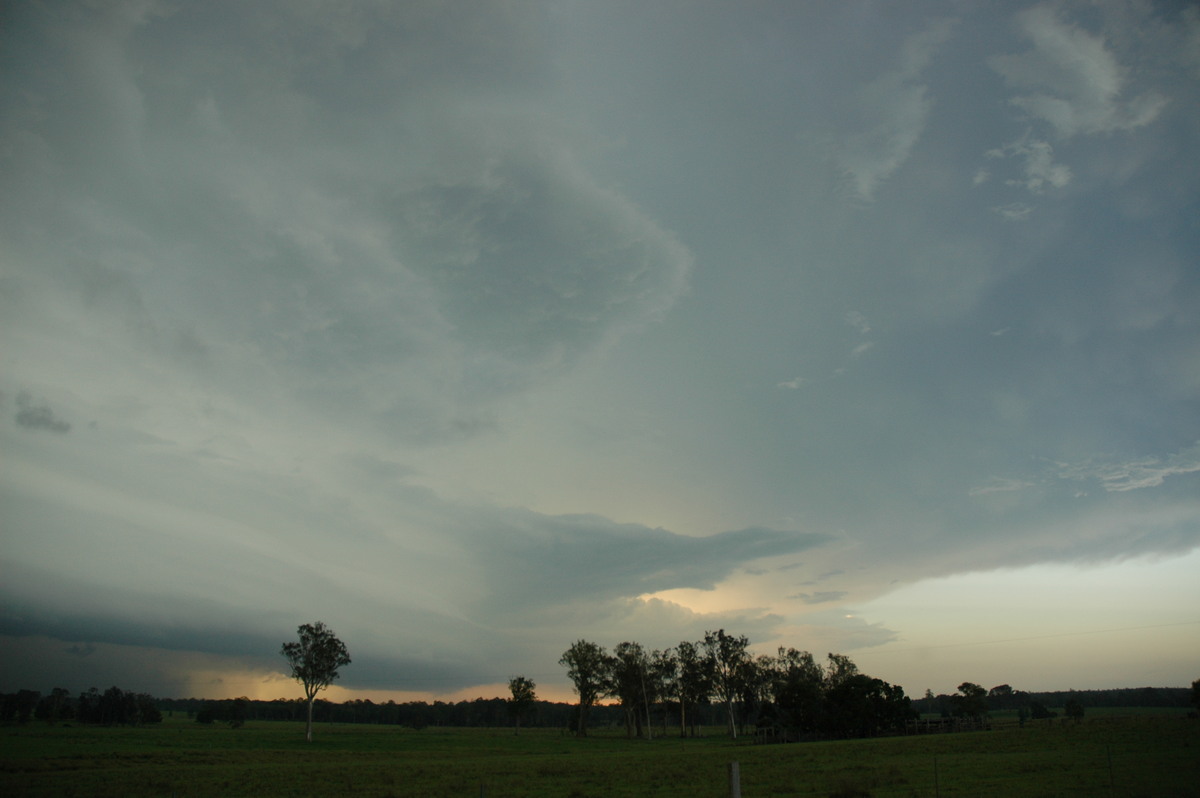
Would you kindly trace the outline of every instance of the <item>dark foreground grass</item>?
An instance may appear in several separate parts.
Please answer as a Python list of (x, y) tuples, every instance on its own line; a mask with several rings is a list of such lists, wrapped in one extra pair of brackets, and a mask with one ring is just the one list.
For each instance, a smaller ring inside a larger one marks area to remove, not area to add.
[(140, 729), (30, 726), (0, 728), (0, 796), (426, 796), (599, 798), (604, 796), (723, 797), (728, 795), (728, 763), (738, 761), (744, 798), (775, 796), (1200, 796), (1200, 723), (1177, 715), (1088, 718), (1082, 724), (1004, 725), (991, 731), (933, 736), (761, 746), (718, 736), (682, 741), (673, 736), (651, 741), (627, 740), (603, 729), (587, 740), (573, 739), (556, 730), (526, 729), (515, 737), (510, 730), (319, 726), (313, 744), (304, 742), (302, 724), (257, 722), (238, 730), (169, 720), (160, 726)]

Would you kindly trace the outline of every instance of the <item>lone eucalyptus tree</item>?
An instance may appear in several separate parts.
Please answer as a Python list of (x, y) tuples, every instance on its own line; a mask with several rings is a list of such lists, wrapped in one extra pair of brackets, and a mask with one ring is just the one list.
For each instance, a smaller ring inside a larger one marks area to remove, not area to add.
[(313, 706), (316, 694), (327, 687), (339, 676), (338, 668), (351, 663), (346, 646), (322, 621), (314, 624), (303, 624), (298, 627), (299, 641), (283, 643), (281, 653), (288, 660), (291, 670), (291, 676), (303, 685), (308, 704), (306, 734), (306, 740), (312, 741)]

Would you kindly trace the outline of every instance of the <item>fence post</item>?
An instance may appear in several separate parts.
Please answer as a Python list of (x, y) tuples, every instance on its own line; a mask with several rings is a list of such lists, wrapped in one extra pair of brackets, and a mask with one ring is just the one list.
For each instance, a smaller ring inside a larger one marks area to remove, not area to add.
[(739, 764), (736, 760), (729, 763), (729, 798), (741, 798), (740, 783), (740, 775)]

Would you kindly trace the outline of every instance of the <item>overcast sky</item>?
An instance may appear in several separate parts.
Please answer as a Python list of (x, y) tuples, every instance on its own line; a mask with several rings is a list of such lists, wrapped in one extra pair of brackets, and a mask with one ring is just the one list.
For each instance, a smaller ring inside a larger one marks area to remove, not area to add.
[(1192, 3), (732, 2), (161, 2), (5, 3), (0, 22), (0, 689), (111, 686), (163, 695), (294, 697), (278, 650), (300, 623), (325, 620), (347, 644), (354, 661), (334, 695), (495, 696), (513, 674), (533, 677), (544, 695), (567, 696), (559, 655), (575, 639), (664, 647), (723, 626), (769, 652), (779, 645), (850, 655), (863, 670), (919, 694), (969, 681), (1029, 690), (1187, 684), (1200, 673), (1200, 14)]

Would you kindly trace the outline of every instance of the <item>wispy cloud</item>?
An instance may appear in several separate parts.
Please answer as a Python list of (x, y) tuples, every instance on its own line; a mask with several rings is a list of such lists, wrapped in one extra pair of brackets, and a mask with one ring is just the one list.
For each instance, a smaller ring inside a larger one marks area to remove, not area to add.
[(1046, 4), (1025, 10), (1017, 16), (1020, 26), (1033, 48), (1021, 54), (994, 56), (989, 63), (1014, 88), (1033, 91), (1012, 97), (1011, 103), (1035, 119), (1049, 123), (1059, 137), (1068, 138), (1082, 134), (1093, 134), (1135, 129), (1153, 122), (1167, 104), (1167, 99), (1153, 90), (1131, 94), (1128, 90), (1128, 73), (1107, 46), (1104, 39), (1064, 20), (1055, 5)]
[(865, 335), (871, 331), (871, 327), (867, 318), (860, 312), (855, 310), (851, 310), (846, 313), (845, 319), (848, 324), (856, 329), (860, 333)]
[(1034, 211), (1034, 207), (1024, 203), (1019, 202), (1015, 202), (1004, 205), (992, 207), (993, 211), (1008, 221), (1023, 221), (1029, 218)]
[(970, 496), (981, 496), (996, 493), (1001, 493), (1017, 491), (1036, 486), (1035, 482), (1028, 480), (1007, 478), (993, 477), (981, 485), (971, 488), (968, 492)]
[(1071, 182), (1072, 173), (1069, 167), (1064, 164), (1053, 162), (1053, 147), (1046, 141), (1032, 139), (1028, 134), (1019, 140), (987, 152), (984, 156), (991, 159), (1014, 157), (1023, 159), (1023, 177), (1005, 180), (1006, 185), (1023, 188), (1034, 194), (1041, 194), (1047, 188), (1063, 188)]
[(928, 86), (919, 79), (938, 49), (950, 36), (954, 27), (953, 20), (941, 19), (924, 31), (908, 38), (904, 43), (896, 67), (862, 88), (859, 98), (861, 111), (866, 121), (858, 131), (849, 135), (839, 153), (838, 160), (847, 177), (854, 197), (863, 202), (873, 202), (878, 187), (904, 164), (924, 131), (933, 103)]
[(820, 591), (812, 593), (799, 593), (789, 596), (789, 598), (799, 600), (807, 604), (819, 604), (832, 602), (840, 600), (848, 594), (844, 591)]
[(1200, 443), (1164, 458), (1150, 457), (1119, 461), (1104, 461), (1094, 460), (1076, 464), (1057, 463), (1057, 475), (1061, 478), (1077, 481), (1099, 481), (1106, 492), (1123, 492), (1161, 486), (1169, 477), (1200, 472)]

